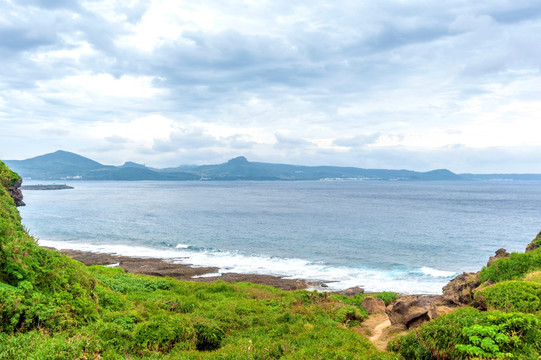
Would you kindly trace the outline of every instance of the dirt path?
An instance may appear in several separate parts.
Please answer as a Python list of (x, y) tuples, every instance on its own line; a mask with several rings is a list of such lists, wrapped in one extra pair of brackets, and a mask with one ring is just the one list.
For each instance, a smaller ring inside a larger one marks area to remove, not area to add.
[(388, 342), (390, 338), (385, 334), (385, 330), (391, 326), (391, 324), (386, 314), (373, 314), (367, 319), (363, 322), (359, 331), (364, 335), (380, 350), (385, 350)]
[(372, 333), (372, 335), (369, 339), (371, 342), (377, 345), (382, 335), (384, 329), (385, 329), (391, 326), (391, 323), (389, 319), (387, 319), (375, 327)]

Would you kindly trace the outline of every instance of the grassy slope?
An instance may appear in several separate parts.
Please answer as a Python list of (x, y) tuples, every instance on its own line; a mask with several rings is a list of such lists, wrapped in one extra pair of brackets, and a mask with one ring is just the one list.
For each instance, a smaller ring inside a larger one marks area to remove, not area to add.
[(356, 332), (356, 326), (365, 316), (360, 305), (361, 297), (346, 299), (342, 297), (304, 291), (286, 292), (269, 287), (243, 283), (231, 284), (220, 282), (208, 284), (177, 281), (173, 279), (127, 274), (117, 268), (87, 267), (61, 254), (38, 247), (21, 225), (19, 213), (6, 190), (18, 177), (0, 161), (0, 358), (7, 359), (259, 359), (393, 359), (397, 356), (378, 352), (370, 342)]

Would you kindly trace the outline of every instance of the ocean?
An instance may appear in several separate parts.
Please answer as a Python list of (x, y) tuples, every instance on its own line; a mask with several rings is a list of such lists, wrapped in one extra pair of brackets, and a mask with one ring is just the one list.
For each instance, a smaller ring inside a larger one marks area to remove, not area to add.
[[(541, 182), (470, 181), (454, 182), (344, 181), (252, 182), (165, 182), (71, 181), (72, 190), (42, 191), (23, 191), (27, 206), (19, 208), (25, 228), (44, 246), (137, 256), (162, 258), (194, 266), (216, 266), (221, 274), (228, 272), (266, 274), (325, 282), (328, 290), (339, 290), (355, 286), (363, 287), (368, 291), (395, 291), (403, 293), (439, 294), (446, 283), (459, 273), (480, 270), (497, 249), (503, 247), (510, 251), (522, 251), (541, 229)], [(25, 185), (40, 183), (36, 181), (25, 181)]]

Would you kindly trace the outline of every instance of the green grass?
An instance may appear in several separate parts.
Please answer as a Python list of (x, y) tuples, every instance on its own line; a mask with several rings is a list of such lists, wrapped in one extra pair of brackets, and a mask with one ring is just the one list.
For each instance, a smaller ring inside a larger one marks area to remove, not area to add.
[(480, 273), (479, 277), (482, 282), (489, 281), (494, 282), (498, 282), (512, 280), (519, 280), (529, 273), (537, 270), (541, 270), (541, 247), (526, 253), (513, 253), (507, 258), (500, 259), (487, 267), (484, 267)]
[(521, 312), (534, 314), (541, 311), (541, 283), (526, 281), (504, 281), (487, 287), (475, 292), (475, 300), (491, 310), (500, 310), (508, 312)]

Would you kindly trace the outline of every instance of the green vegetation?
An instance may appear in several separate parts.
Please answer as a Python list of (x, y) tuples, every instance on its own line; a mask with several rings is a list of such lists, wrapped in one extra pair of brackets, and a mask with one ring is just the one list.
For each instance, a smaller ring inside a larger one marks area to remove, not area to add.
[(534, 282), (541, 283), (541, 270), (540, 270), (529, 273), (524, 278), (525, 281), (530, 281)]
[(500, 259), (488, 267), (484, 267), (480, 273), (480, 280), (483, 282), (487, 281), (496, 282), (511, 280), (519, 280), (529, 273), (537, 270), (541, 270), (541, 248), (525, 253), (512, 253), (509, 257)]
[(469, 359), (474, 358), (485, 359), (504, 358), (537, 359), (541, 350), (541, 321), (538, 317), (522, 313), (506, 313), (498, 311), (491, 311), (483, 312), (470, 307), (466, 307), (425, 324), (420, 328), (401, 338), (396, 339), (389, 344), (389, 349), (400, 354), (406, 359)]
[(482, 282), (487, 282), (474, 291), (474, 304), (489, 311), (482, 311), (470, 307), (466, 307), (427, 323), (403, 337), (395, 339), (387, 347), (407, 359), (496, 359), (500, 358), (539, 359), (541, 352), (541, 285), (539, 281), (541, 270), (541, 247), (526, 253), (513, 253), (507, 258), (502, 258), (481, 270), (479, 277)]
[[(348, 298), (315, 292), (301, 291), (287, 292), (270, 287), (243, 283), (230, 284), (218, 281), (210, 284), (178, 281), (173, 279), (127, 274), (122, 269), (97, 266), (87, 267), (56, 252), (40, 248), (21, 226), (19, 213), (6, 189), (19, 178), (0, 161), (0, 299), (0, 359), (240, 359), (395, 359), (396, 355), (380, 352), (355, 329), (366, 316), (360, 304), (364, 295)], [(390, 293), (376, 295), (388, 302), (397, 295)]]
[(482, 304), (489, 309), (500, 310), (508, 312), (513, 312), (536, 313), (541, 311), (541, 284), (527, 281), (504, 281), (476, 291), (475, 296), (476, 301)]

